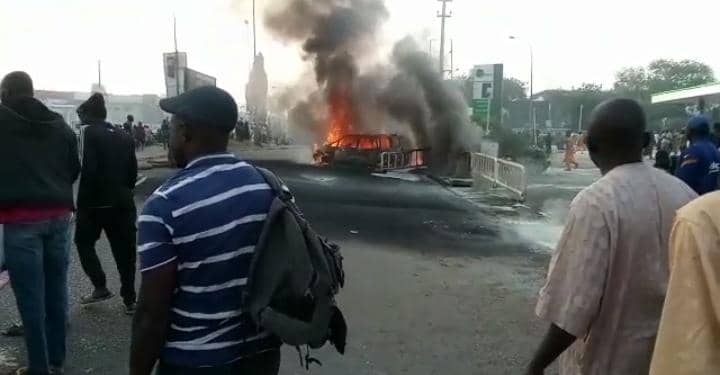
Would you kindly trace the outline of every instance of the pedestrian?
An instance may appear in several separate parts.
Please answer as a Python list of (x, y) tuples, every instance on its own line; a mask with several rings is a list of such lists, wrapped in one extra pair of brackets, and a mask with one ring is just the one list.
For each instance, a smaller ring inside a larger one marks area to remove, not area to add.
[(715, 192), (697, 199), (681, 209), (677, 215), (670, 241), (670, 275), (666, 297), (652, 361), (650, 375), (703, 374), (720, 374), (720, 290), (720, 252), (717, 245), (720, 241), (720, 193)]
[(552, 134), (550, 133), (546, 133), (543, 138), (545, 149), (546, 154), (551, 154), (552, 150)]
[(159, 375), (182, 374), (278, 374), (280, 361), (279, 340), (254, 324), (249, 316), (240, 309), (251, 259), (274, 195), (257, 169), (227, 151), (229, 136), (236, 123), (238, 114), (236, 103), (228, 93), (216, 87), (201, 87), (172, 98), (161, 100), (160, 107), (166, 112), (173, 114), (170, 125), (170, 152), (178, 167), (183, 169), (159, 188), (148, 200), (139, 219), (139, 255), (142, 278), (138, 307), (133, 326), (130, 371), (131, 375), (148, 375), (159, 362)]
[(143, 143), (144, 147), (148, 146), (153, 144), (153, 132), (149, 125), (144, 125), (143, 128), (143, 133), (144, 131), (143, 138)]
[(141, 153), (144, 149), (145, 143), (145, 138), (146, 136), (144, 127), (142, 122), (139, 122), (134, 128), (134, 138), (136, 151), (140, 151)]
[(670, 154), (665, 150), (661, 149), (656, 152), (655, 157), (655, 162), (654, 166), (671, 174), (673, 174), (672, 165)]
[(601, 104), (593, 111), (588, 141), (590, 156), (603, 175), (597, 182), (581, 191), (571, 204), (565, 229), (552, 258), (546, 284), (541, 290), (536, 310), (541, 319), (550, 323), (550, 327), (528, 368), (527, 374), (541, 374), (561, 353), (560, 375), (612, 374), (616, 375), (647, 374), (661, 313), (668, 277), (667, 247), (675, 211), (697, 196), (689, 187), (674, 177), (643, 162), (642, 152), (648, 142), (645, 116), (638, 102), (627, 99), (615, 99)]
[(103, 96), (96, 92), (78, 108), (77, 113), (85, 127), (82, 133), (82, 169), (77, 200), (78, 209), (75, 236), (75, 242), (82, 267), (94, 287), (93, 293), (81, 299), (81, 304), (86, 305), (96, 303), (112, 298), (113, 294), (107, 287), (106, 277), (96, 252), (95, 245), (104, 230), (120, 275), (122, 297), (126, 314), (134, 314), (136, 300), (135, 283), (136, 261), (136, 211), (133, 192), (137, 176), (137, 164), (131, 138), (121, 132), (117, 132), (111, 124), (105, 121), (107, 113)]
[(127, 121), (123, 124), (123, 128), (127, 135), (131, 137), (133, 136), (133, 132), (134, 128), (133, 123), (134, 123), (134, 119), (133, 115), (127, 115)]
[(0, 175), (6, 183), (0, 184), (0, 223), (3, 227), (3, 241), (6, 265), (25, 332), (28, 366), (18, 369), (17, 374), (61, 374), (66, 356), (67, 287), (70, 241), (70, 225), (73, 208), (73, 184), (80, 171), (76, 135), (60, 115), (51, 111), (35, 98), (32, 80), (26, 72), (11, 72), (0, 83), (0, 149)]
[(706, 116), (700, 115), (690, 119), (687, 128), (687, 138), (690, 142), (690, 147), (681, 153), (677, 172), (677, 176), (685, 182), (700, 195), (717, 190), (718, 186), (718, 178), (720, 175), (720, 153), (710, 139), (710, 121)]
[(168, 146), (169, 134), (169, 121), (166, 117), (162, 122), (160, 130), (160, 135), (163, 146), (163, 149), (167, 150)]
[(566, 135), (565, 154), (564, 158), (565, 170), (570, 172), (574, 167), (575, 169), (579, 166), (576, 160), (575, 154), (576, 152), (576, 144), (575, 137), (569, 130)]

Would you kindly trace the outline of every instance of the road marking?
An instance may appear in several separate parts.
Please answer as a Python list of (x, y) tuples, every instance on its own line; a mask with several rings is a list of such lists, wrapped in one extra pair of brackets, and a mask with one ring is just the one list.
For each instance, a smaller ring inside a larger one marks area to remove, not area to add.
[(301, 178), (302, 177), (309, 180), (316, 181), (322, 183), (331, 183), (338, 179), (335, 177), (327, 176), (313, 175), (301, 174)]

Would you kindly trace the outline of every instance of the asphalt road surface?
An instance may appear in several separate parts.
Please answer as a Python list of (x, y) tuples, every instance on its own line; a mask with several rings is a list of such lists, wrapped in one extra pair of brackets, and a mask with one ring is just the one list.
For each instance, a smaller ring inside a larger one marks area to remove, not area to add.
[[(535, 295), (542, 281), (548, 256), (531, 252), (531, 247), (499, 220), (479, 212), (473, 204), (423, 176), (408, 176), (404, 179), (386, 178), (348, 170), (331, 170), (280, 161), (257, 162), (275, 171), (293, 191), (300, 206), (317, 230), (342, 246), (348, 282), (339, 299), (349, 324), (348, 352), (344, 357), (327, 348), (314, 353), (325, 365), (311, 369), (313, 374), (520, 374), (544, 326), (533, 317)], [(71, 323), (67, 374), (127, 374), (130, 318), (124, 315), (120, 298), (90, 307), (79, 307), (79, 297), (91, 291), (90, 283), (83, 274), (73, 249), (73, 260), (70, 271)], [(0, 373), (24, 362), (24, 347), (21, 339), (0, 337)], [(147, 173), (148, 179), (137, 191), (138, 206), (173, 171), (153, 170)], [(12, 292), (7, 288), (0, 292), (0, 324), (17, 319)], [(119, 283), (107, 244), (103, 238), (98, 247), (112, 289), (117, 293)], [(285, 349), (281, 374), (304, 374), (294, 349)]]

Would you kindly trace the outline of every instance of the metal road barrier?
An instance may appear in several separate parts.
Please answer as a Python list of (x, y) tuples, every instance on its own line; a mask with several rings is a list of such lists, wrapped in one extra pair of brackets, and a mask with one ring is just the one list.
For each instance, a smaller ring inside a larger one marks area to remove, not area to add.
[(416, 169), (426, 167), (425, 156), (426, 149), (416, 149), (402, 152), (382, 152), (380, 155), (380, 161), (378, 166), (378, 170), (383, 171), (414, 168)]
[(402, 152), (383, 152), (380, 154), (380, 158), (379, 169), (382, 171), (398, 169), (403, 169), (405, 165), (405, 154)]
[(524, 166), (518, 163), (501, 159), (480, 153), (471, 153), (471, 165), (473, 177), (481, 177), (489, 181), (494, 185), (503, 187), (518, 195), (520, 200), (524, 200), (526, 195), (527, 183), (526, 171)]

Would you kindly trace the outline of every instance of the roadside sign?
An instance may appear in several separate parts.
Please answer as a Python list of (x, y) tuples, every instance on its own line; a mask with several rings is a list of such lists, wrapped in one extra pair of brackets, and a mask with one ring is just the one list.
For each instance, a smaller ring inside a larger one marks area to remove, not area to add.
[(479, 125), (485, 127), (485, 131), (489, 132), (491, 119), (494, 119), (498, 125), (502, 122), (502, 86), (503, 68), (502, 64), (488, 64), (484, 65), (475, 65), (471, 71), (472, 87), (472, 119)]
[(473, 118), (477, 121), (482, 121), (486, 120), (489, 114), (490, 108), (490, 98), (480, 98), (478, 99), (473, 99), (472, 104), (473, 102)]

